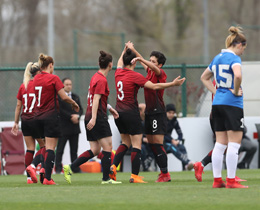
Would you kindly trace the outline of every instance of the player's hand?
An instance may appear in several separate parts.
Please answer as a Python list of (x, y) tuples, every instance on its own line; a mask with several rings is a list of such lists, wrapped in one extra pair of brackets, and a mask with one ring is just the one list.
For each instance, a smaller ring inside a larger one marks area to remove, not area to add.
[(72, 108), (77, 112), (79, 112), (79, 107), (77, 103), (76, 102), (72, 104)]
[(118, 119), (119, 118), (119, 114), (118, 113), (115, 109), (111, 107), (109, 110), (112, 115), (113, 115), (114, 119)]
[(19, 128), (18, 124), (16, 123), (14, 123), (13, 128), (12, 126), (11, 133), (16, 136), (17, 136)]
[(127, 44), (127, 48), (132, 49), (130, 50), (134, 49), (134, 45), (133, 42), (129, 41), (125, 44)]
[(243, 91), (242, 88), (239, 88), (239, 90), (237, 94), (235, 93), (234, 89), (228, 89), (236, 96), (242, 96), (243, 95)]
[(136, 57), (131, 60), (131, 64), (134, 65), (137, 61), (141, 61), (142, 58), (140, 57)]
[(184, 82), (186, 79), (185, 77), (180, 79), (180, 76), (179, 76), (173, 80), (173, 86), (181, 86)]
[(86, 126), (88, 130), (94, 129), (92, 128), (94, 127), (96, 123), (96, 119), (91, 118), (91, 119), (87, 125), (88, 126)]

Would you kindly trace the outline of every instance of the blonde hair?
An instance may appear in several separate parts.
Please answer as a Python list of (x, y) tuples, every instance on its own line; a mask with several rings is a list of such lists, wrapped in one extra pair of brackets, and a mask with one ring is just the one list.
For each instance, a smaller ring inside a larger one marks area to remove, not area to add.
[(36, 75), (37, 71), (40, 71), (40, 67), (39, 67), (38, 63), (29, 62), (26, 67), (24, 74), (23, 83), (26, 89), (27, 89), (28, 84), (32, 77), (34, 77)]
[(242, 27), (238, 27), (232, 26), (229, 28), (230, 35), (227, 37), (225, 42), (226, 48), (228, 48), (232, 46), (235, 46), (237, 44), (242, 43), (243, 46), (247, 45), (246, 44), (246, 39), (243, 33), (243, 31)]
[(44, 54), (42, 53), (40, 53), (38, 61), (39, 65), (41, 69), (46, 69), (50, 63), (54, 64), (54, 61), (52, 57)]

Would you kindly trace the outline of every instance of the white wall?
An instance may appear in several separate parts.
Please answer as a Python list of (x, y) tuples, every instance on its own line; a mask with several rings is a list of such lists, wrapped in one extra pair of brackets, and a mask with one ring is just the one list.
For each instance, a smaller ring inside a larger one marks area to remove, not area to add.
[[(213, 139), (212, 132), (210, 128), (209, 119), (207, 118), (178, 118), (179, 122), (183, 132), (185, 140), (185, 145), (188, 152), (189, 158), (194, 161), (200, 161), (213, 147)], [(245, 124), (248, 129), (248, 137), (258, 146), (257, 140), (253, 140), (253, 134), (256, 130), (255, 123), (260, 123), (260, 117), (245, 117)], [(80, 124), (82, 132), (79, 137), (79, 142), (78, 155), (89, 149), (89, 144), (86, 139), (84, 124), (84, 122), (82, 119)], [(110, 115), (109, 122), (111, 127), (113, 138), (113, 149), (116, 150), (120, 143), (120, 135), (115, 124), (113, 120)], [(181, 171), (182, 169), (181, 162), (170, 153), (168, 156), (168, 163), (169, 171)], [(63, 164), (69, 164), (70, 162), (69, 147), (68, 143), (65, 148), (63, 159)], [(250, 168), (258, 168), (258, 151), (253, 160)], [(8, 127), (13, 125), (13, 122), (0, 122), (0, 127)], [(207, 170), (211, 170), (211, 163), (204, 169)], [(130, 168), (125, 168), (125, 171), (130, 171)], [(177, 134), (173, 132), (173, 138)], [(130, 167), (130, 163), (126, 164)], [(130, 161), (129, 157), (127, 160)]]

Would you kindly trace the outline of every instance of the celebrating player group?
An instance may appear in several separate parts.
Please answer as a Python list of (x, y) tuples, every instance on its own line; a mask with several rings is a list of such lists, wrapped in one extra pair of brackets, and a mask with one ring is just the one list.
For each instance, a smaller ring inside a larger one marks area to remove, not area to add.
[[(149, 60), (145, 60), (131, 41), (128, 41), (125, 46), (117, 63), (115, 74), (115, 87), (108, 87), (107, 77), (113, 66), (113, 56), (109, 53), (101, 50), (99, 57), (99, 69), (92, 77), (89, 85), (87, 107), (85, 118), (85, 127), (87, 139), (90, 145), (90, 149), (84, 152), (70, 164), (63, 167), (65, 180), (70, 184), (72, 183), (72, 176), (78, 167), (95, 156), (102, 154), (101, 162), (103, 173), (101, 184), (122, 184), (117, 178), (117, 168), (127, 151), (131, 147), (131, 161), (132, 169), (129, 183), (147, 183), (144, 177), (139, 176), (141, 153), (142, 136), (145, 132), (150, 149), (161, 172), (155, 182), (170, 182), (171, 178), (168, 168), (167, 154), (164, 148), (163, 143), (167, 128), (167, 120), (165, 106), (163, 99), (164, 89), (175, 86), (180, 86), (185, 82), (185, 78), (178, 77), (170, 79), (170, 82), (166, 82), (167, 76), (162, 68), (166, 61), (165, 55), (158, 51), (151, 51)], [(226, 49), (216, 56), (201, 76), (201, 81), (214, 96), (212, 107), (212, 118), (216, 141), (212, 154), (213, 175), (214, 177), (213, 188), (248, 188), (242, 185), (235, 179), (238, 157), (237, 153), (241, 142), (243, 131), (243, 93), (241, 85), (242, 78), (240, 57), (246, 47), (246, 39), (240, 27), (229, 27), (230, 34), (226, 40)], [(24, 76), (24, 81), (19, 90), (17, 97), (17, 105), (15, 113), (15, 121), (12, 131), (16, 136), (18, 129), (19, 116), (21, 112), (22, 131), (27, 145), (25, 160), (28, 184), (37, 183), (36, 166), (41, 161), (43, 167), (40, 174), (40, 182), (45, 185), (56, 185), (51, 177), (55, 156), (55, 148), (62, 129), (60, 125), (58, 95), (66, 102), (72, 105), (72, 109), (78, 110), (80, 106), (73, 100), (67, 96), (63, 88), (63, 84), (58, 76), (53, 75), (54, 65), (54, 59), (47, 55), (41, 54), (37, 63), (29, 62), (26, 68)], [(107, 110), (113, 115), (117, 127), (122, 141), (116, 151), (115, 156), (111, 162), (112, 146), (112, 134), (108, 120)], [(139, 88), (144, 88), (144, 98), (146, 104), (144, 126), (144, 131), (139, 112), (137, 96)], [(117, 95), (115, 109), (107, 103), (110, 88), (116, 88)], [(227, 176), (226, 182), (222, 180), (221, 172), (223, 160), (223, 155), (226, 150)], [(198, 161), (194, 166), (196, 178), (200, 181), (204, 166)], [(41, 145), (42, 151), (33, 160), (35, 140)], [(146, 77), (135, 71), (137, 63), (141, 64), (146, 73)], [(213, 84), (213, 77), (216, 84), (217, 89)]]

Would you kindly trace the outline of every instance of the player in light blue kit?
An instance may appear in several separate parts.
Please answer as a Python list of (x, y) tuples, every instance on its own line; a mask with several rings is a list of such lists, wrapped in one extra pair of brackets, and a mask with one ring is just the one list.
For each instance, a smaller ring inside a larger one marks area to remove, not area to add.
[[(241, 86), (242, 78), (241, 61), (240, 57), (246, 48), (246, 39), (242, 32), (242, 28), (233, 26), (229, 28), (230, 35), (226, 39), (226, 49), (222, 49), (221, 53), (216, 56), (201, 76), (201, 80), (207, 89), (215, 95), (212, 106), (212, 114), (215, 132), (216, 134), (216, 142), (213, 150), (212, 157), (213, 175), (214, 177), (213, 188), (220, 188), (224, 187), (229, 188), (248, 188), (248, 186), (244, 186), (237, 182), (235, 180), (238, 158), (238, 150), (239, 150), (242, 138), (244, 125), (243, 122), (244, 118), (243, 109), (243, 94)], [(222, 172), (223, 156), (227, 147), (226, 157), (227, 173), (226, 184), (222, 179), (221, 170)], [(217, 85), (217, 89), (214, 87), (211, 79), (213, 75)]]

